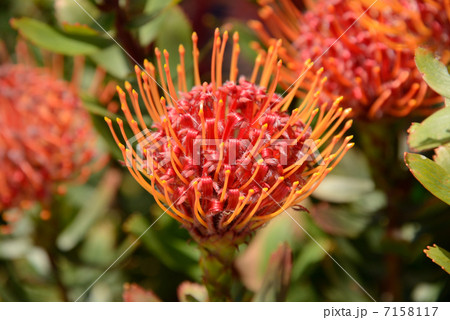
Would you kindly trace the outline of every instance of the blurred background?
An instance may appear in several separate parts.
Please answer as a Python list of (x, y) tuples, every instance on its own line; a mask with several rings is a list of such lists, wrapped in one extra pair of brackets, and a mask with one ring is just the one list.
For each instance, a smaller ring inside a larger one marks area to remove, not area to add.
[[(121, 155), (102, 117), (118, 113), (118, 97), (113, 92), (115, 84), (122, 86), (125, 80), (135, 84), (134, 65), (146, 58), (152, 60), (155, 46), (176, 53), (181, 42), (188, 53), (192, 52), (191, 34), (194, 29), (198, 33), (201, 63), (200, 72), (206, 80), (210, 65), (208, 57), (215, 29), (239, 31), (241, 50), (239, 69), (241, 74), (250, 75), (256, 55), (250, 43), (259, 41), (247, 24), (250, 19), (258, 19), (258, 4), (254, 1), (196, 0), (174, 1), (146, 0), (77, 0), (98, 23), (95, 23), (73, 0), (2, 0), (0, 4), (0, 37), (5, 46), (3, 65), (27, 56), (18, 45), (23, 39), (35, 65), (43, 65), (49, 53), (52, 68), (59, 64), (62, 76), (69, 82), (78, 66), (76, 57), (85, 57), (77, 91), (80, 95), (95, 137), (95, 159), (89, 163), (90, 171), (84, 180), (52, 181), (45, 198), (35, 202), (0, 208), (0, 301), (73, 301), (80, 297), (80, 301), (123, 301), (124, 283), (135, 283), (146, 290), (151, 290), (164, 301), (178, 301), (177, 288), (184, 281), (201, 282), (198, 249), (185, 230), (175, 221), (161, 211), (152, 198), (133, 178), (119, 161)], [(424, 248), (435, 243), (444, 248), (450, 248), (450, 213), (448, 205), (433, 196), (410, 173), (403, 161), (403, 152), (407, 150), (406, 139), (410, 123), (424, 118), (410, 116), (396, 119), (383, 119), (375, 122), (361, 121), (352, 128), (356, 145), (304, 205), (310, 212), (291, 210), (301, 227), (284, 214), (259, 231), (247, 247), (242, 247), (236, 266), (247, 288), (255, 293), (263, 286), (270, 256), (285, 242), (292, 248), (292, 271), (285, 297), (286, 301), (371, 301), (370, 297), (342, 270), (341, 265), (376, 301), (448, 301), (450, 297), (450, 276), (423, 253)], [(101, 79), (103, 90), (90, 90), (94, 78)], [(122, 46), (124, 51), (108, 36), (106, 31)], [(303, 1), (294, 1), (298, 8), (303, 8)], [(187, 72), (188, 83), (192, 83), (192, 73)], [(108, 269), (106, 273), (91, 287), (92, 283)], [(330, 253), (340, 266), (325, 253)], [(104, 90), (112, 93), (102, 97)], [(4, 171), (0, 178), (9, 176)]]

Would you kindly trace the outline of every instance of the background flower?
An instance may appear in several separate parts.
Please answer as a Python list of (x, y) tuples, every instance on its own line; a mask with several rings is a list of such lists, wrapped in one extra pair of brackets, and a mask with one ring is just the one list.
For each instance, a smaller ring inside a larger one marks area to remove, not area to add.
[[(2, 128), (0, 135), (0, 160), (2, 164), (0, 172), (0, 211), (4, 212), (12, 208), (29, 208), (32, 203), (41, 202), (45, 209), (42, 213), (42, 218), (49, 219), (49, 208), (53, 192), (64, 192), (63, 185), (72, 182), (85, 182), (92, 170), (96, 170), (104, 164), (105, 156), (101, 156), (88, 112), (84, 108), (79, 93), (79, 89), (84, 61), (82, 57), (76, 58), (71, 83), (62, 79), (63, 65), (62, 57), (47, 55), (50, 61), (47, 67), (37, 67), (35, 59), (28, 51), (26, 42), (19, 41), (17, 48), (17, 63), (13, 63), (5, 54), (5, 62), (0, 65), (0, 91), (1, 111), (0, 124)], [(103, 101), (111, 99), (111, 95), (102, 90), (101, 80), (104, 72), (100, 70), (91, 88), (92, 93), (101, 92)], [(11, 220), (13, 215), (5, 213), (4, 218)]]
[[(354, 9), (353, 1), (338, 0), (326, 1), (321, 0), (308, 2), (308, 9), (302, 13), (291, 1), (264, 1), (259, 13), (265, 25), (253, 20), (250, 25), (258, 34), (261, 40), (267, 45), (273, 43), (272, 37), (283, 39), (284, 52), (280, 56), (288, 62), (289, 68), (282, 69), (284, 87), (288, 87), (297, 77), (305, 77), (308, 83), (307, 75), (301, 75), (301, 62), (310, 57), (315, 63), (314, 70), (324, 67), (325, 73), (330, 79), (324, 86), (324, 93), (332, 99), (342, 95), (345, 103), (350, 106), (358, 117), (373, 119), (385, 116), (404, 116), (416, 109), (426, 112), (431, 112), (434, 105), (442, 101), (438, 96), (428, 90), (426, 83), (422, 80), (419, 73), (415, 68), (414, 51), (408, 48), (392, 48), (384, 41), (386, 37), (372, 30), (358, 20), (363, 11)], [(380, 17), (379, 20), (402, 21), (404, 16), (390, 14), (386, 17)], [(415, 15), (410, 10), (406, 14)], [(416, 46), (421, 43), (416, 39)]]

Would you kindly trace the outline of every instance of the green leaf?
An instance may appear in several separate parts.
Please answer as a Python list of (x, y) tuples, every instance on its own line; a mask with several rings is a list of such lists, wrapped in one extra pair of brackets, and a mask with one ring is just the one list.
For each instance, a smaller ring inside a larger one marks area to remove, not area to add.
[(303, 278), (308, 276), (310, 270), (326, 256), (326, 252), (322, 248), (328, 251), (332, 248), (332, 242), (327, 239), (319, 239), (320, 246), (316, 243), (311, 241), (303, 244), (300, 252), (295, 260), (293, 264), (292, 275), (293, 281), (297, 280), (301, 277)]
[(375, 211), (380, 209), (385, 206), (386, 202), (384, 194), (376, 191), (375, 191), (361, 195), (356, 201), (349, 204), (341, 205), (322, 203), (315, 206), (311, 211), (311, 215), (318, 226), (328, 233), (335, 235), (350, 237), (355, 237), (363, 231), (370, 222)]
[(91, 195), (87, 198), (85, 198), (84, 205), (71, 223), (61, 232), (56, 241), (57, 246), (60, 250), (67, 251), (72, 249), (79, 243), (89, 230), (92, 225), (103, 215), (105, 214), (108, 207), (113, 200), (121, 180), (121, 175), (118, 171), (110, 170), (105, 175), (99, 185)]
[(99, 50), (98, 46), (79, 40), (71, 38), (58, 31), (45, 23), (29, 18), (12, 19), (12, 26), (18, 30), (21, 35), (39, 47), (54, 52), (67, 55), (84, 55), (91, 54)]
[(86, 25), (76, 24), (63, 23), (62, 28), (62, 30), (66, 33), (74, 35), (87, 36), (98, 36), (99, 32), (96, 30)]
[(107, 117), (111, 119), (114, 119), (119, 118), (115, 114), (109, 111), (105, 108), (98, 104), (90, 97), (86, 95), (82, 95), (83, 105), (88, 112), (94, 115), (101, 116), (102, 118), (106, 116)]
[(264, 279), (261, 289), (255, 294), (254, 301), (264, 302), (281, 301), (285, 301), (287, 291), (290, 281), (292, 266), (292, 252), (288, 244), (284, 243), (272, 254)]
[[(152, 224), (140, 214), (133, 214), (126, 222), (124, 227), (127, 232), (129, 232), (137, 237), (141, 236), (140, 240), (148, 250), (156, 256), (164, 264), (171, 269), (182, 272), (188, 275), (195, 280), (200, 279), (200, 270), (198, 264), (200, 253), (197, 247), (194, 243), (187, 243), (185, 239), (175, 236), (171, 230), (167, 227), (161, 228), (160, 225), (156, 225), (149, 229), (147, 228)], [(161, 220), (165, 218), (170, 219), (169, 217), (162, 217)]]
[[(162, 50), (166, 49), (169, 53), (171, 58), (171, 73), (174, 83), (177, 83), (178, 75), (175, 67), (179, 60), (179, 55), (178, 50), (180, 43), (184, 46), (186, 54), (185, 63), (186, 79), (188, 90), (193, 84), (192, 73), (192, 60), (189, 55), (192, 51), (192, 45), (191, 41), (192, 29), (188, 19), (182, 10), (179, 7), (175, 6), (168, 9), (163, 15), (162, 13), (163, 20), (158, 31), (155, 43), (158, 48)], [(164, 29), (164, 33), (160, 31)]]
[(95, 225), (89, 230), (80, 252), (80, 257), (82, 258), (83, 262), (102, 267), (107, 266), (116, 258), (115, 253), (115, 242), (116, 238), (115, 227), (112, 221), (106, 219)]
[(421, 123), (413, 123), (407, 132), (409, 132), (408, 143), (411, 148), (416, 151), (421, 151), (435, 148), (446, 143), (450, 142), (450, 108), (445, 107), (431, 115)]
[(409, 153), (405, 153), (405, 159), (406, 163), (412, 173), (421, 184), (434, 195), (446, 203), (450, 205), (450, 174), (439, 165), (422, 155)]
[(426, 50), (422, 48), (417, 48), (415, 54), (415, 59), (417, 67), (422, 74), (423, 72), (423, 78), (432, 89), (441, 95), (445, 97), (450, 98), (450, 76), (446, 66), (433, 56), (433, 54)]
[(313, 196), (324, 201), (336, 203), (347, 203), (356, 201), (362, 197), (362, 196), (371, 192), (375, 189), (375, 185), (371, 178), (370, 168), (367, 160), (361, 151), (351, 149), (343, 159), (329, 175), (324, 180), (314, 192)]
[(31, 239), (27, 238), (20, 238), (16, 239), (3, 239), (0, 243), (0, 259), (17, 259), (22, 257), (32, 248), (32, 243)]
[[(148, 22), (139, 29), (139, 37), (140, 43), (144, 46), (149, 44), (156, 39), (160, 30), (161, 25), (166, 17), (165, 17), (164, 13), (173, 5), (179, 1), (168, 1), (148, 0), (144, 9), (144, 14), (142, 17), (138, 17), (132, 24), (130, 27), (133, 27), (133, 24), (142, 24), (142, 22)], [(167, 34), (164, 31), (163, 34)]]
[(91, 1), (87, 0), (77, 0), (77, 2), (73, 0), (59, 0), (55, 2), (55, 16), (59, 23), (62, 24), (67, 23), (72, 24), (76, 23), (83, 24), (90, 24), (93, 22), (89, 15), (82, 9), (85, 9), (94, 19), (98, 19), (101, 13)]
[(335, 174), (334, 175), (330, 174), (319, 186), (314, 192), (314, 197), (326, 201), (337, 203), (346, 203), (358, 200), (361, 196), (374, 190), (375, 186), (374, 182), (368, 178), (360, 178), (347, 176), (343, 176)]
[(111, 75), (115, 77), (120, 79), (124, 79), (128, 75), (132, 69), (129, 64), (122, 50), (115, 44), (107, 48), (90, 55), (90, 58), (97, 64), (107, 71)]
[(433, 247), (428, 246), (424, 251), (424, 252), (432, 261), (440, 266), (444, 270), (448, 273), (450, 274), (450, 253), (444, 249), (434, 244)]

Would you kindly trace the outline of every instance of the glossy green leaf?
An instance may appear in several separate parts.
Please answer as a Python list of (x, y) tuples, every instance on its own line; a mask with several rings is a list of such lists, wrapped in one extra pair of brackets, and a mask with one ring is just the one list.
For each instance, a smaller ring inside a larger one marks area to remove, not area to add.
[(427, 256), (435, 263), (439, 265), (444, 270), (448, 273), (450, 274), (450, 253), (444, 249), (434, 244), (432, 247), (428, 246), (424, 251)]
[(19, 31), (21, 35), (36, 45), (47, 50), (58, 53), (68, 55), (82, 55), (91, 54), (99, 50), (98, 46), (79, 40), (71, 38), (58, 31), (45, 23), (29, 18), (12, 19), (12, 26)]
[(254, 301), (262, 302), (275, 301), (284, 301), (286, 297), (288, 286), (289, 286), (292, 268), (292, 252), (288, 244), (284, 243), (272, 254), (264, 279), (261, 289), (255, 294)]
[(413, 123), (407, 132), (409, 132), (408, 143), (413, 150), (420, 151), (431, 149), (450, 142), (450, 108), (446, 107), (439, 110), (430, 116), (421, 123)]
[(406, 163), (412, 173), (421, 184), (434, 195), (443, 201), (450, 205), (450, 173), (448, 172), (439, 165), (422, 155), (409, 153), (405, 153), (405, 159)]
[(424, 79), (431, 88), (442, 96), (450, 98), (450, 76), (447, 67), (437, 59), (428, 51), (422, 48), (418, 48), (415, 53), (415, 59), (417, 67), (423, 75)]

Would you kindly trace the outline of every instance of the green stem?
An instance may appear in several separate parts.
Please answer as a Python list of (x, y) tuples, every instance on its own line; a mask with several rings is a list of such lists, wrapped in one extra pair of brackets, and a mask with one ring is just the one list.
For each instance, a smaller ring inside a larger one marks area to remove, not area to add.
[(210, 301), (233, 301), (231, 292), (233, 280), (233, 265), (235, 248), (231, 248), (231, 250), (219, 251), (213, 251), (204, 247), (200, 248), (201, 253), (200, 264), (203, 274), (203, 281), (208, 291)]
[(209, 296), (209, 300), (217, 302), (222, 301), (233, 301), (240, 298), (236, 297), (242, 294), (241, 286), (234, 268), (234, 262), (237, 252), (238, 245), (243, 242), (243, 238), (236, 238), (230, 235), (226, 235), (216, 239), (210, 239), (198, 241), (201, 254), (200, 261), (200, 265), (203, 274), (202, 279), (204, 284), (207, 289)]

